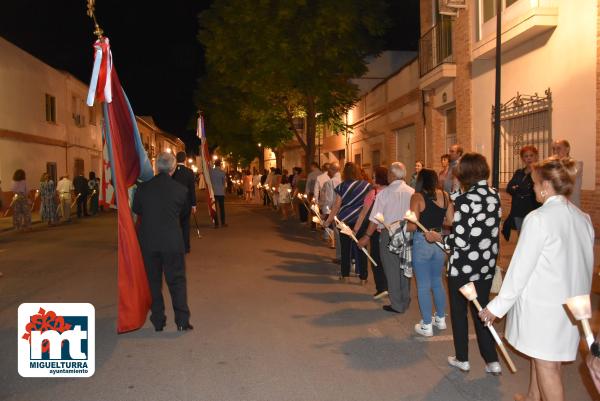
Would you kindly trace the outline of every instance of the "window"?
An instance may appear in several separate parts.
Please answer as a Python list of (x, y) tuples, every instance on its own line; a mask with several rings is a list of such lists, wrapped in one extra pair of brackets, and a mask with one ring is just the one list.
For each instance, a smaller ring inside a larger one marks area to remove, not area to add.
[(57, 183), (57, 166), (56, 162), (47, 162), (46, 165), (46, 171), (48, 175), (54, 182), (55, 183)]
[(78, 158), (74, 160), (74, 177), (77, 176), (84, 174), (84, 160)]
[(381, 154), (380, 150), (374, 150), (373, 152), (372, 150), (371, 165), (373, 170), (381, 165)]
[(49, 122), (56, 123), (56, 99), (55, 97), (48, 94), (46, 94), (45, 97), (45, 101), (46, 121)]
[(94, 106), (88, 108), (89, 114), (88, 120), (90, 125), (96, 125), (96, 107)]
[(362, 154), (358, 153), (354, 155), (354, 162), (357, 167), (362, 168)]
[(514, 4), (520, 0), (480, 0), (480, 8), (482, 12), (483, 21), (486, 22), (490, 20), (496, 16), (496, 9), (497, 5), (496, 1), (501, 1), (503, 2), (502, 6), (501, 6), (503, 10), (509, 7)]
[[(519, 94), (501, 106), (501, 112), (500, 116), (501, 122), (500, 155), (500, 182), (506, 183), (510, 180), (515, 170), (522, 167), (520, 151), (523, 146), (530, 145), (535, 146), (539, 153), (539, 161), (550, 156), (552, 140), (551, 129), (551, 90), (547, 89), (544, 96), (531, 96)], [(492, 138), (493, 130), (494, 115), (492, 110)]]
[(72, 97), (72, 105), (71, 107), (72, 117), (76, 126), (79, 127), (85, 127), (84, 105), (83, 101), (74, 94)]
[(445, 111), (445, 145), (446, 152), (449, 148), (449, 147), (457, 143), (457, 139), (456, 116), (456, 108), (451, 108)]

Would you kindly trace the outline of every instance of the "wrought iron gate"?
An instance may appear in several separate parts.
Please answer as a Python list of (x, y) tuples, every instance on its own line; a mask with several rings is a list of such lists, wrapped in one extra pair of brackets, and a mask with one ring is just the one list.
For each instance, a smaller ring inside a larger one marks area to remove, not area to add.
[[(530, 145), (534, 146), (538, 149), (540, 161), (546, 158), (551, 154), (552, 137), (551, 120), (552, 103), (551, 92), (549, 88), (545, 91), (544, 96), (518, 94), (501, 106), (500, 116), (501, 122), (500, 157), (500, 182), (506, 183), (510, 180), (515, 170), (522, 167), (522, 162), (520, 156), (520, 150), (523, 146)], [(492, 107), (492, 137), (494, 122), (494, 107)]]

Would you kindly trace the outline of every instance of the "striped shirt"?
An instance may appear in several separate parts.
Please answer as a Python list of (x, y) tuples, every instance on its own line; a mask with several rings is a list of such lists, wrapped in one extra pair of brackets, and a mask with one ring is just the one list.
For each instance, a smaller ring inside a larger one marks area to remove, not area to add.
[(363, 206), (364, 200), (365, 197), (372, 188), (371, 184), (363, 180), (359, 180), (353, 181), (349, 180), (343, 182), (335, 188), (335, 193), (341, 197), (342, 199), (341, 207), (337, 215), (339, 219), (352, 226), (356, 221)]

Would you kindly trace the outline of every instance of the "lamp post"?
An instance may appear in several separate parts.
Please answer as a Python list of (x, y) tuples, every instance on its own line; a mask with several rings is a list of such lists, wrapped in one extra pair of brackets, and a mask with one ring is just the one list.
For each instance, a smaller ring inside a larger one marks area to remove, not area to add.
[(501, 123), (500, 119), (501, 97), (501, 24), (502, 0), (496, 0), (496, 25), (495, 74), (495, 94), (494, 117), (494, 129), (493, 152), (492, 186), (497, 189), (499, 188), (499, 169)]

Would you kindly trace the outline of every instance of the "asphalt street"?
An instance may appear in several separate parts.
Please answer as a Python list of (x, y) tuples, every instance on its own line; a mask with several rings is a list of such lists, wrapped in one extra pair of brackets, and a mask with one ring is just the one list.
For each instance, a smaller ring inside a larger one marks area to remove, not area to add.
[[(384, 302), (372, 301), (373, 283), (363, 287), (357, 283), (343, 284), (336, 279), (337, 266), (329, 262), (333, 254), (315, 235), (294, 221), (282, 221), (270, 209), (236, 202), (227, 203), (229, 228), (215, 230), (210, 227), (203, 208), (199, 208), (202, 239), (193, 238), (192, 253), (186, 258), (189, 302), (195, 331), (181, 333), (176, 331), (169, 301), (167, 305), (168, 324), (164, 332), (156, 333), (148, 321), (141, 330), (121, 335), (116, 334), (117, 293), (116, 270), (116, 220), (114, 212), (53, 228), (38, 226), (33, 232), (0, 234), (0, 321), (0, 400), (21, 401), (148, 400), (224, 400), (316, 400), (371, 401), (380, 400), (473, 401), (512, 400), (513, 393), (527, 390), (529, 362), (512, 351), (519, 373), (511, 374), (503, 362), (504, 374), (498, 378), (485, 375), (475, 341), (471, 340), (471, 372), (466, 375), (448, 367), (446, 357), (453, 354), (450, 328), (427, 340), (414, 334), (413, 327), (419, 318), (415, 286), (412, 282), (413, 301), (407, 314), (393, 315), (380, 309)], [(96, 308), (96, 372), (92, 378), (48, 379), (21, 378), (17, 371), (17, 308), (22, 302), (91, 302)], [(568, 400), (584, 401), (597, 399), (581, 357), (563, 368)]]

